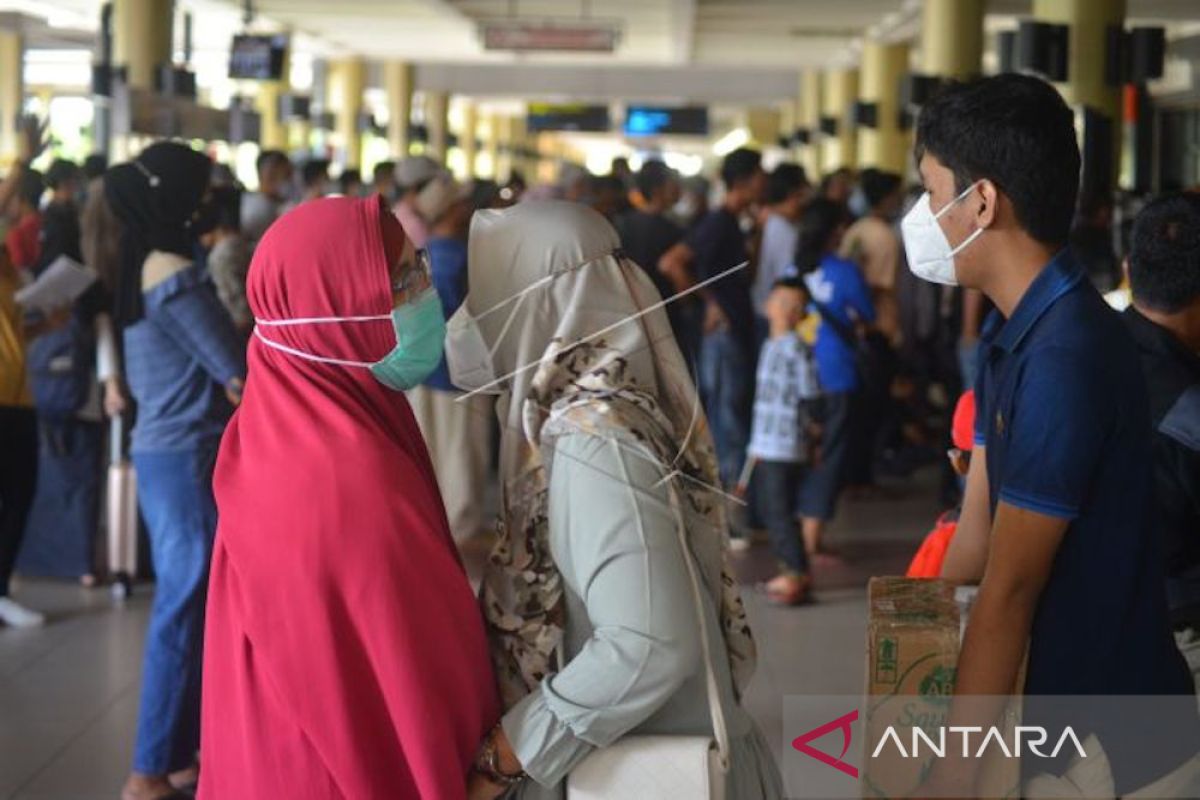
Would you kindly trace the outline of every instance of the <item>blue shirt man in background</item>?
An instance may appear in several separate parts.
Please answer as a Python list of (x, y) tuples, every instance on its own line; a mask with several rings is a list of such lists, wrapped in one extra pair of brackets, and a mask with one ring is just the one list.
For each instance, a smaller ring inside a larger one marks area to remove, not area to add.
[[(426, 442), (443, 497), (452, 534), (459, 541), (471, 538), (481, 530), (484, 522), (478, 499), (484, 491), (491, 439), (492, 397), (480, 394), (460, 402), (460, 391), (451, 383), (445, 357), (425, 382), (406, 394)], [(461, 184), (445, 173), (432, 178), (414, 199), (414, 209), (428, 227), (429, 237), (425, 244), (433, 281), (447, 319), (458, 309), (467, 293), (468, 258), (467, 229), (473, 210), (470, 186)]]
[[(976, 438), (959, 527), (943, 568), (943, 576), (960, 581), (982, 580), (963, 643), (949, 725), (992, 724), (1000, 706), (977, 698), (1018, 693), (1017, 677), (1028, 646), (1023, 723), (1058, 729), (1069, 723), (1081, 738), (1096, 736), (1107, 757), (1117, 797), (1189, 765), (1197, 750), (1195, 701), (1176, 703), (1174, 719), (1116, 719), (1095, 702), (1096, 713), (1064, 719), (1060, 706), (1037, 698), (1049, 695), (1191, 695), (1192, 681), (1170, 635), (1163, 583), (1162, 546), (1153, 518), (1151, 434), (1148, 400), (1136, 349), (1118, 317), (1089, 285), (1066, 249), (1081, 168), (1073, 115), (1055, 89), (1036, 78), (1009, 74), (948, 87), (923, 109), (918, 126), (916, 153), (926, 194), (901, 225), (911, 268), (919, 277), (981, 290), (997, 307), (982, 330)], [(978, 760), (940, 759), (917, 797), (973, 796)], [(1023, 759), (1022, 769), (1059, 774), (1071, 764)], [(1153, 730), (1171, 731), (1170, 739), (1151, 742)], [(1139, 741), (1130, 742), (1127, 730), (1139, 730)]]

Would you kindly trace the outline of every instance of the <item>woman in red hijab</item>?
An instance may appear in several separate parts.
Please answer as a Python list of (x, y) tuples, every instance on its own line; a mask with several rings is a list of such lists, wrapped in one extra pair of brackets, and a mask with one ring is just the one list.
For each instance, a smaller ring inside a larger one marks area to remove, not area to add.
[(465, 798), (466, 775), (482, 738), (499, 716), (480, 614), (451, 537), (428, 455), (401, 389), (435, 366), (441, 353), (442, 315), (424, 261), (377, 199), (330, 198), (302, 205), (275, 223), (260, 242), (249, 273), (247, 297), (257, 321), (243, 403), (224, 436), (216, 469), (215, 488), (220, 518), (208, 600), (203, 692), (200, 799), (205, 800), (424, 798)]

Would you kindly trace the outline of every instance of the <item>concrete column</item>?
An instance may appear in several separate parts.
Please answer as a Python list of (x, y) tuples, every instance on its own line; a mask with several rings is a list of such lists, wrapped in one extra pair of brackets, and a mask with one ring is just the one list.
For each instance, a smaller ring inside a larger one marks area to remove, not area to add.
[(855, 69), (839, 69), (825, 72), (823, 78), (822, 116), (837, 119), (837, 135), (822, 137), (822, 167), (826, 173), (844, 167), (855, 169), (857, 165), (857, 134), (851, 122), (851, 109), (858, 95), (859, 72)]
[(480, 170), (480, 177), (499, 180), (500, 115), (493, 113), (486, 116), (484, 127), (485, 134), (484, 139), (484, 149), (488, 157), (486, 161), (489, 166), (487, 171)]
[(362, 109), (366, 75), (365, 62), (357, 58), (329, 62), (328, 91), (325, 109), (331, 109), (335, 115), (335, 132), (344, 151), (343, 168), (360, 168), (362, 159), (362, 137), (358, 127), (358, 118)]
[(463, 107), (462, 114), (462, 128), (458, 135), (459, 146), (463, 154), (465, 165), (465, 178), (469, 180), (477, 176), (477, 166), (476, 162), (478, 151), (477, 143), (478, 125), (478, 117), (476, 105), (472, 102), (466, 102)]
[(816, 182), (822, 175), (822, 148), (819, 139), (819, 129), (822, 104), (822, 76), (819, 70), (810, 69), (803, 72), (800, 79), (800, 93), (798, 113), (798, 126), (807, 129), (809, 133), (809, 143), (800, 147), (800, 160), (810, 180)]
[(1107, 86), (1105, 79), (1105, 66), (1107, 47), (1107, 30), (1109, 26), (1123, 27), (1126, 14), (1126, 0), (1033, 0), (1033, 15), (1039, 21), (1069, 25), (1068, 64), (1068, 82), (1057, 85), (1070, 105), (1085, 105), (1115, 120), (1119, 120), (1121, 91), (1119, 87)]
[(757, 107), (746, 110), (746, 125), (752, 142), (760, 148), (776, 146), (780, 134), (781, 114), (778, 109), (769, 107)]
[(888, 44), (875, 41), (867, 41), (863, 51), (859, 97), (862, 102), (875, 104), (877, 112), (876, 128), (858, 127), (858, 164), (862, 167), (873, 167), (904, 175), (908, 153), (908, 134), (900, 128), (898, 94), (901, 78), (908, 71), (909, 57), (909, 46), (905, 43)]
[(399, 61), (390, 61), (383, 65), (386, 99), (389, 112), (388, 139), (390, 152), (393, 158), (400, 159), (409, 154), (409, 126), (412, 112), (413, 92), (413, 69), (410, 63)]
[(278, 81), (262, 81), (258, 83), (256, 106), (260, 115), (261, 127), (260, 146), (264, 149), (278, 149), (287, 152), (290, 146), (288, 124), (279, 117), (279, 98), (287, 92), (289, 86), (288, 73), (288, 66), (285, 62), (283, 73), (285, 77)]
[(16, 122), (23, 109), (24, 88), (23, 83), (23, 38), (17, 31), (0, 30), (0, 164), (9, 164), (17, 157), (19, 148)]
[(981, 73), (984, 36), (984, 0), (924, 0), (921, 25), (921, 47), (919, 73), (926, 75), (960, 79), (964, 79)]
[[(509, 117), (510, 146), (514, 148), (527, 149), (537, 149), (536, 135), (532, 136), (527, 131), (526, 118), (522, 115)], [(531, 186), (536, 181), (537, 158), (522, 155), (512, 157), (511, 169), (521, 171), (525, 179)]]
[(425, 96), (424, 109), (425, 124), (428, 130), (430, 155), (444, 164), (446, 163), (448, 144), (448, 132), (449, 128), (448, 119), (449, 97), (446, 92), (427, 92)]
[(1107, 31), (1110, 26), (1123, 27), (1126, 15), (1126, 0), (1034, 0), (1033, 13), (1037, 20), (1069, 26), (1068, 59), (1068, 81), (1056, 85), (1069, 105), (1088, 107), (1111, 120), (1112, 144), (1112, 172), (1108, 182), (1102, 180), (1097, 173), (1088, 174), (1092, 167), (1085, 163), (1084, 170), (1088, 192), (1103, 186), (1116, 187), (1120, 169), (1122, 149), (1122, 87), (1106, 85), (1105, 65), (1108, 46)]
[(493, 118), (493, 141), (496, 148), (496, 153), (494, 159), (494, 179), (500, 182), (506, 181), (510, 175), (514, 164), (514, 158), (510, 149), (514, 146), (512, 128), (512, 117), (505, 114), (495, 114)]
[[(797, 101), (793, 100), (782, 104), (779, 109), (779, 135), (786, 138), (790, 143), (796, 128)], [(797, 151), (795, 147), (789, 144), (785, 150), (787, 160), (792, 161), (796, 158)]]
[(114, 64), (126, 67), (128, 86), (146, 89), (154, 89), (154, 75), (157, 68), (172, 61), (172, 42), (173, 0), (115, 0), (113, 10)]

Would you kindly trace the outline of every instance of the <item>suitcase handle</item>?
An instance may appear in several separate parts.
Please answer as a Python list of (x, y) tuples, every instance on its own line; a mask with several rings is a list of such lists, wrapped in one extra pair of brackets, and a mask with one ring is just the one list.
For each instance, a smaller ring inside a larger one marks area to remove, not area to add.
[(124, 463), (124, 418), (123, 414), (116, 414), (110, 418), (110, 465), (118, 465)]

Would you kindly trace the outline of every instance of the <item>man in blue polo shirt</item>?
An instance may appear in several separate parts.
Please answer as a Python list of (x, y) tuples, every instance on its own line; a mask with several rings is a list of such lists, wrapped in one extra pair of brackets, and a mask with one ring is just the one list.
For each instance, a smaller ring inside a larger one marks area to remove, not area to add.
[[(997, 307), (982, 329), (975, 442), (961, 520), (942, 573), (956, 581), (981, 581), (959, 659), (951, 726), (992, 712), (961, 697), (1013, 694), (1027, 646), (1025, 724), (1072, 724), (1081, 738), (1095, 735), (1106, 754), (1118, 797), (1177, 770), (1196, 753), (1195, 702), (1176, 719), (1122, 720), (1123, 725), (1174, 731), (1171, 742), (1131, 748), (1111, 717), (1063, 719), (1038, 695), (1191, 695), (1192, 681), (1172, 639), (1164, 596), (1161, 542), (1153, 524), (1151, 431), (1147, 397), (1136, 348), (1118, 316), (1102, 302), (1066, 249), (1081, 164), (1072, 113), (1052, 86), (1032, 77), (1010, 74), (947, 87), (921, 111), (915, 148), (926, 193), (901, 224), (910, 267), (921, 278), (981, 290)], [(922, 796), (972, 796), (977, 761), (938, 761)], [(1023, 758), (1022, 767), (1045, 771), (1049, 765)], [(1055, 774), (1067, 768), (1065, 759), (1048, 767)]]

